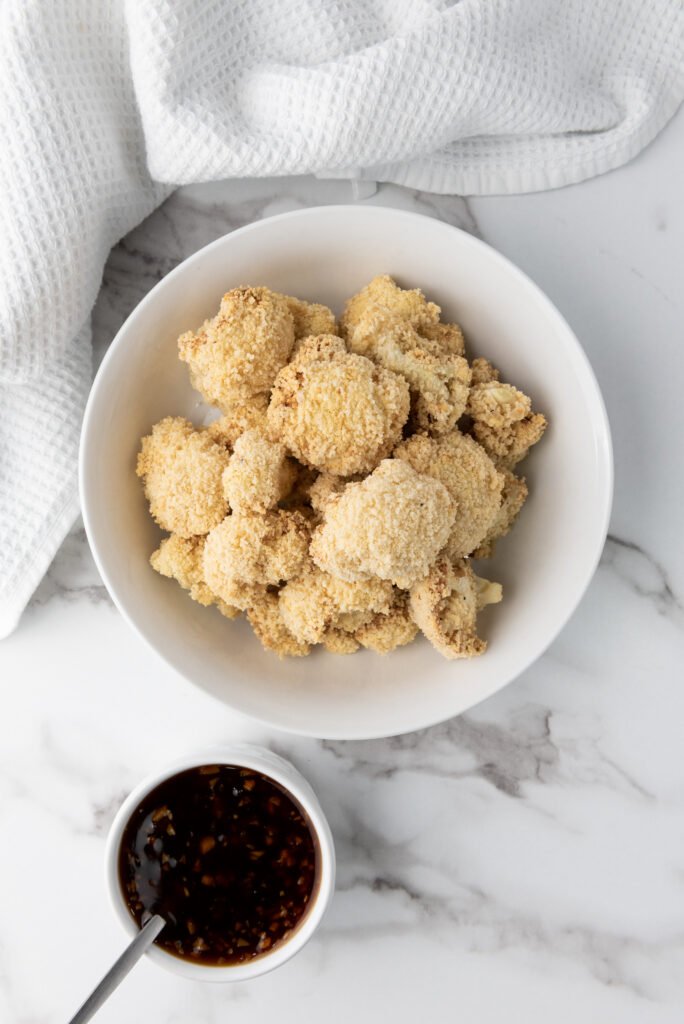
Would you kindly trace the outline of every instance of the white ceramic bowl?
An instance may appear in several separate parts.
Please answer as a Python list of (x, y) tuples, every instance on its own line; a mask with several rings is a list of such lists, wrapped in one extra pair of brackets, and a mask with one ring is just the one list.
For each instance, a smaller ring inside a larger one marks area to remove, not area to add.
[[(609, 428), (600, 390), (581, 346), (555, 307), (521, 271), (483, 242), (440, 221), (397, 210), (363, 206), (311, 208), (270, 218), (229, 234), (196, 253), (163, 279), (132, 313), (112, 343), (95, 381), (85, 414), (80, 465), (82, 507), (87, 532), (101, 575), (123, 615), (168, 663), (200, 687), (240, 711), (281, 729), (320, 737), (357, 739), (402, 733), (434, 724), (468, 709), (515, 678), (541, 654), (571, 616), (595, 569), (606, 535), (612, 495), (612, 458)], [(162, 536), (150, 518), (134, 467), (140, 439), (162, 416), (183, 415), (202, 423), (206, 412), (189, 383), (186, 365), (177, 360), (176, 337), (214, 313), (224, 292), (240, 284), (261, 284), (342, 310), (345, 300), (378, 273), (392, 273), (404, 286), (419, 286), (443, 307), (443, 316), (463, 324), (470, 353), (487, 355), (511, 381), (523, 388), (551, 421), (546, 435), (523, 466), (532, 492), (518, 523), (482, 572), (504, 584), (504, 602), (484, 612), (482, 628), (491, 645), (484, 656), (467, 661), (446, 662), (423, 639), (384, 657), (366, 651), (345, 658), (318, 651), (307, 658), (283, 660), (263, 651), (245, 621), (231, 622), (191, 601), (176, 584), (152, 572), (147, 560)]]
[(335, 878), (335, 852), (330, 828), (314, 792), (309, 784), (293, 765), (267, 749), (247, 744), (230, 744), (183, 757), (142, 781), (129, 795), (120, 808), (112, 824), (107, 841), (105, 859), (106, 883), (114, 910), (126, 932), (132, 937), (139, 931), (126, 906), (119, 882), (118, 869), (119, 846), (127, 822), (144, 797), (166, 779), (183, 771), (203, 765), (220, 764), (244, 767), (257, 771), (279, 783), (294, 799), (305, 812), (316, 835), (319, 861), (315, 894), (305, 917), (289, 938), (272, 951), (246, 963), (226, 966), (208, 966), (181, 959), (165, 951), (162, 946), (153, 945), (146, 953), (154, 962), (189, 979), (217, 982), (230, 982), (247, 980), (269, 972), (293, 957), (309, 940), (320, 923), (333, 894)]

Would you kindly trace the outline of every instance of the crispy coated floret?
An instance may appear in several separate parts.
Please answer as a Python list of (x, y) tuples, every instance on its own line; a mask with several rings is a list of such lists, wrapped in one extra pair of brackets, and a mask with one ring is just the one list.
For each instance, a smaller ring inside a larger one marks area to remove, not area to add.
[[(471, 380), (471, 371), (466, 359), (447, 350), (440, 342), (423, 337), (408, 323), (399, 321), (379, 327), (374, 335), (365, 335), (362, 350), (378, 364), (404, 377), (410, 386), (413, 405), (412, 418), (417, 428), (436, 434), (446, 433), (452, 429), (466, 408)], [(355, 337), (349, 343), (352, 350), (357, 351)]]
[(412, 642), (418, 631), (418, 627), (410, 616), (409, 599), (407, 592), (398, 592), (391, 607), (388, 612), (376, 614), (370, 621), (357, 629), (354, 635), (355, 639), (364, 647), (381, 654), (386, 654), (398, 647)]
[(298, 574), (306, 560), (309, 535), (307, 521), (301, 513), (280, 510), (259, 515), (239, 513), (229, 516), (208, 535), (203, 556), (203, 571), (206, 582), (215, 593), (226, 601), (239, 607), (249, 607), (250, 594), (242, 602), (236, 592), (236, 581), (250, 585), (275, 585)]
[(436, 556), (446, 542), (457, 512), (454, 503), (445, 487), (432, 477), (417, 473), (405, 460), (383, 460), (373, 473), (360, 483), (349, 483), (340, 497), (332, 498), (325, 507), (323, 524), (314, 531), (310, 553), (319, 567), (343, 580), (361, 580), (376, 576), (406, 589), (425, 575)]
[(220, 480), (228, 461), (228, 454), (205, 433), (196, 431), (187, 419), (168, 417), (156, 424), (149, 435), (143, 438), (136, 468), (137, 475), (143, 479), (145, 494), (149, 502), (151, 515), (163, 529), (183, 537), (205, 534), (222, 520), (228, 509)]
[(390, 324), (402, 321), (417, 329), (424, 329), (438, 322), (441, 309), (433, 303), (428, 303), (420, 289), (405, 290), (400, 288), (389, 275), (382, 275), (375, 278), (347, 302), (340, 324), (342, 335), (348, 339), (353, 350), (365, 355), (367, 346), (372, 349), (374, 337)]
[(439, 439), (432, 439), (423, 434), (414, 435), (395, 449), (395, 457), (406, 460), (416, 471), (434, 477), (446, 487), (456, 504), (456, 516), (446, 546), (446, 552), (454, 561), (469, 554), (487, 537), (497, 517), (501, 505), (504, 480), (484, 450), (471, 438), (455, 431)]
[(270, 392), (265, 392), (243, 397), (237, 397), (225, 413), (206, 428), (206, 433), (216, 442), (231, 450), (240, 436), (249, 429), (260, 429), (262, 433), (266, 431), (266, 413), (270, 397)]
[(309, 493), (309, 497), (312, 508), (317, 512), (322, 512), (331, 497), (340, 494), (349, 480), (329, 473), (320, 473), (310, 488)]
[(423, 325), (419, 330), (419, 334), (425, 338), (440, 343), (443, 349), (454, 355), (463, 356), (465, 352), (465, 340), (460, 326), (454, 323), (443, 323), (439, 322)]
[(296, 477), (295, 463), (287, 457), (286, 450), (281, 444), (269, 441), (258, 429), (252, 429), (242, 434), (235, 443), (234, 450), (223, 476), (224, 493), (233, 512), (264, 512), (275, 507), (290, 490)]
[(477, 612), (487, 604), (496, 603), (502, 599), (501, 585), (476, 577), (468, 561), (452, 563), (446, 558), (440, 558), (425, 579), (416, 584), (411, 590), (410, 599), (411, 614), (427, 638), (440, 653), (448, 659), (467, 658), (482, 654), (488, 644), (477, 635), (476, 626)]
[(480, 558), (488, 558), (493, 556), (495, 548), (495, 542), (509, 533), (528, 495), (528, 489), (525, 479), (518, 477), (509, 470), (503, 470), (504, 482), (502, 496), (502, 502), (496, 517), (485, 538), (473, 553), (473, 557)]
[(532, 412), (530, 398), (511, 385), (495, 381), (471, 387), (467, 410), (473, 421), (472, 430), (476, 439), (500, 468), (511, 469), (527, 455), (530, 447), (539, 441), (546, 427), (546, 417)]
[(251, 606), (247, 612), (247, 617), (255, 633), (266, 650), (274, 651), (281, 658), (286, 656), (295, 657), (300, 657), (308, 655), (310, 651), (309, 645), (298, 641), (287, 628), (282, 618), (280, 610), (278, 595), (268, 592), (263, 595), (262, 599)]
[(301, 641), (313, 644), (321, 642), (326, 632), (333, 628), (352, 632), (378, 612), (389, 610), (393, 596), (392, 585), (378, 579), (350, 583), (334, 577), (310, 565), (302, 575), (286, 584), (280, 592), (280, 606), (283, 619), (289, 630)]
[(337, 326), (334, 314), (327, 306), (315, 303), (309, 303), (303, 300), (289, 296), (284, 296), (293, 319), (295, 340), (309, 336), (326, 335), (337, 335)]
[(322, 636), (322, 643), (328, 653), (341, 655), (354, 654), (359, 648), (359, 644), (353, 634), (339, 629), (331, 628)]
[(191, 598), (203, 606), (217, 605), (222, 613), (229, 618), (234, 618), (240, 615), (239, 608), (229, 605), (220, 599), (213, 593), (204, 580), (203, 575), (202, 557), (205, 543), (205, 536), (185, 538), (172, 534), (161, 542), (160, 547), (150, 556), (150, 564), (159, 574), (176, 580), (182, 588), (188, 591)]
[(325, 336), (306, 339), (294, 360), (279, 373), (274, 386), (268, 412), (268, 423), (271, 436), (279, 438), (300, 461), (319, 469), (343, 476), (369, 471), (390, 452), (398, 440), (409, 411), (408, 387), (402, 378), (379, 367), (363, 357), (345, 352), (341, 339)]
[(224, 294), (218, 314), (204, 323), (198, 331), (185, 333), (178, 339), (179, 357), (189, 365), (193, 385), (208, 402), (229, 413), (235, 399), (269, 390), (278, 372), (288, 359), (294, 343), (293, 319), (284, 297), (263, 287), (240, 287)]
[(479, 357), (474, 359), (471, 364), (472, 378), (472, 386), (498, 381), (500, 376), (500, 371), (491, 363), (485, 358)]

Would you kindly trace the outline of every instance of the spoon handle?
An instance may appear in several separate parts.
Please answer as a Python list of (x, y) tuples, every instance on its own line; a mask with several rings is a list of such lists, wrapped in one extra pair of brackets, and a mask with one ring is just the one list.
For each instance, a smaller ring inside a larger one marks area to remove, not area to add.
[(165, 925), (164, 919), (158, 915), (153, 915), (112, 966), (69, 1022), (69, 1024), (84, 1024), (89, 1021), (133, 967), (159, 934)]

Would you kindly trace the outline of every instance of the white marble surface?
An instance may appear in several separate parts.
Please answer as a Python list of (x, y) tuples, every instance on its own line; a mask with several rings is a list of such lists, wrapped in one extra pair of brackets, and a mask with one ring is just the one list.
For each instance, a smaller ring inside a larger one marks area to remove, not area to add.
[[(284, 737), (246, 723), (175, 676), (123, 623), (100, 584), (80, 529), (67, 540), (19, 628), (0, 648), (0, 1021), (7, 1024), (55, 1024), (65, 1021), (123, 943), (108, 905), (103, 884), (103, 843), (108, 824), (125, 792), (147, 771), (182, 750), (231, 737), (257, 738), (293, 759), (318, 789), (338, 842), (339, 883), (332, 909), (317, 937), (298, 958), (268, 977), (238, 986), (203, 986), (182, 981), (144, 961), (97, 1017), (106, 1022), (280, 1024), (323, 1019), (329, 1024), (428, 1021), (635, 1024), (679, 1024), (684, 1017), (684, 609), (684, 549), (679, 540), (684, 476), (681, 468), (684, 217), (681, 169), (684, 152), (684, 111), (632, 165), (592, 182), (548, 194), (467, 201), (383, 187), (370, 201), (416, 209), (474, 231), (515, 260), (547, 291), (579, 334), (601, 381), (614, 430), (617, 482), (612, 531), (601, 566), (578, 612), (544, 658), (514, 684), (464, 717), (417, 735), (349, 745)], [(287, 179), (184, 188), (114, 250), (107, 266), (94, 320), (100, 354), (132, 307), (174, 264), (217, 235), (258, 217), (309, 204), (350, 201), (346, 184)]]

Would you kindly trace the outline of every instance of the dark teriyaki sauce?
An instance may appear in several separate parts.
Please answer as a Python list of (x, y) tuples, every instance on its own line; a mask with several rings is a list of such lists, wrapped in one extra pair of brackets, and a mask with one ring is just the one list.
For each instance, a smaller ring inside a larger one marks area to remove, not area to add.
[(129, 911), (140, 927), (154, 914), (160, 914), (167, 924), (155, 942), (175, 956), (209, 965), (240, 964), (268, 952), (287, 938), (306, 914), (316, 882), (316, 843), (305, 813), (277, 783), (254, 770), (224, 765), (207, 765), (181, 772), (160, 784), (141, 801), (125, 827), (119, 851), (119, 879)]

